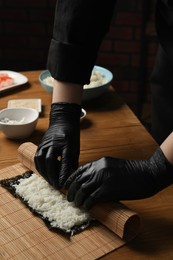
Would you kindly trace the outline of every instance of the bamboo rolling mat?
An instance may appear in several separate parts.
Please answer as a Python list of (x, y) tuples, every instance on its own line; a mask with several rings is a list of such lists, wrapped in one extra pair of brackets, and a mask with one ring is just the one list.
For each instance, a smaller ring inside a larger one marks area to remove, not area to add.
[[(82, 232), (70, 237), (68, 237), (56, 232), (50, 231), (39, 217), (34, 216), (22, 202), (14, 197), (5, 189), (0, 186), (0, 259), (33, 260), (41, 259), (60, 260), (87, 259), (89, 260), (96, 259), (124, 245), (136, 236), (139, 230), (140, 220), (138, 214), (120, 203), (107, 203), (95, 206), (91, 211), (91, 215), (100, 222), (96, 225), (88, 228)], [(9, 167), (0, 170), (0, 180), (10, 178), (22, 174), (29, 169), (37, 173), (34, 163), (34, 155), (37, 148), (33, 143), (23, 143), (18, 150), (18, 155), (19, 163)]]

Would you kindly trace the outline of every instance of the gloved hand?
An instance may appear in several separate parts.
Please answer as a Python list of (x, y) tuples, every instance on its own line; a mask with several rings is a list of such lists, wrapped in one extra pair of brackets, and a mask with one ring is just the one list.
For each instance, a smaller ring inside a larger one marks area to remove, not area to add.
[(126, 160), (108, 157), (105, 157), (98, 160), (79, 167), (77, 171), (69, 177), (65, 185), (68, 190), (67, 201), (74, 201), (77, 207), (83, 206), (87, 210), (91, 208), (95, 203), (108, 201), (129, 200), (141, 199), (149, 197), (155, 194), (169, 185), (173, 182), (173, 167), (166, 159), (161, 149), (159, 147), (150, 159), (146, 160)]
[(73, 171), (77, 169), (80, 150), (80, 122), (81, 106), (77, 104), (63, 103), (53, 103), (51, 107), (49, 127), (44, 135), (42, 140), (36, 152), (34, 159), (36, 168), (41, 175), (52, 185), (57, 189), (61, 188), (66, 180)]

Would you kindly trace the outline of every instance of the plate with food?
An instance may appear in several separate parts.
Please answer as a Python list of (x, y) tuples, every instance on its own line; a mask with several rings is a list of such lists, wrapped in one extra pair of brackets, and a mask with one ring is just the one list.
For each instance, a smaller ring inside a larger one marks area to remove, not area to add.
[(22, 85), (26, 83), (27, 81), (28, 83), (28, 78), (22, 74), (14, 71), (6, 70), (0, 70), (0, 92), (3, 92), (11, 89), (20, 85)]

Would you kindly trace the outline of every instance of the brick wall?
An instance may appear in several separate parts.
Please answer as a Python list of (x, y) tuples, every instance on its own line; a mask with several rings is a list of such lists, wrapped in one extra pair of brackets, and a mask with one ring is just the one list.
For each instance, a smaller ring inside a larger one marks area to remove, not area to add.
[[(139, 104), (146, 100), (150, 100), (150, 88), (148, 80), (153, 65), (157, 47), (157, 40), (152, 36), (154, 31), (153, 23), (154, 17), (154, 0), (119, 0), (116, 7), (114, 16), (111, 25), (110, 30), (102, 44), (98, 55), (97, 64), (109, 68), (114, 74), (114, 80), (113, 84), (119, 93), (133, 110), (137, 115), (139, 111)], [(41, 69), (45, 69), (46, 66), (47, 54), (52, 33), (54, 15), (54, 11), (56, 0), (0, 0), (0, 30), (1, 34), (0, 41), (0, 69), (8, 69), (18, 71)], [(147, 31), (144, 27), (144, 13), (147, 18)], [(144, 10), (147, 4), (147, 12)], [(145, 29), (145, 35), (143, 33)]]
[(18, 71), (21, 70), (36, 69), (45, 68), (47, 53), (50, 41), (52, 30), (54, 11), (56, 0), (13, 0), (0, 0), (0, 29), (1, 33), (0, 46), (0, 67), (4, 69), (10, 69)]
[(155, 33), (154, 16), (154, 8), (155, 0), (119, 0), (114, 15), (109, 33), (103, 43), (100, 51), (98, 61), (101, 65), (106, 66), (114, 73), (114, 80), (113, 84), (117, 90), (124, 99), (136, 114), (140, 117), (143, 102), (150, 102), (150, 90), (149, 79), (154, 64), (157, 47), (157, 41)]

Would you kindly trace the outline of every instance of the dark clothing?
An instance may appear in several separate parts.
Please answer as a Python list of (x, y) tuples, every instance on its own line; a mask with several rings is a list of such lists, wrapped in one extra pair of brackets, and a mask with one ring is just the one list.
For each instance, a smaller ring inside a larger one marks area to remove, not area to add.
[(164, 141), (169, 134), (173, 131), (173, 67), (171, 64), (169, 57), (163, 49), (161, 45), (160, 45), (158, 49), (155, 65), (151, 77), (151, 88), (152, 110), (152, 121), (151, 132), (156, 141), (160, 144)]
[(151, 77), (151, 87), (152, 109), (152, 123), (151, 132), (156, 141), (160, 144), (164, 141), (169, 134), (173, 131), (173, 1), (163, 0), (158, 0), (156, 6), (156, 28), (159, 42), (159, 46), (156, 59), (154, 68)]
[(105, 1), (95, 0), (58, 0), (56, 6), (54, 27), (53, 34), (53, 38), (51, 42), (48, 59), (48, 68), (54, 78), (65, 81), (82, 84), (87, 84), (90, 80), (90, 75), (96, 60), (99, 47), (106, 33), (108, 32), (110, 23), (113, 13), (116, 0), (109, 0)]
[[(96, 60), (98, 51), (101, 43), (105, 35), (108, 31), (116, 2), (116, 0), (109, 0), (105, 1), (95, 0), (57, 0), (53, 36), (50, 46), (48, 58), (48, 68), (54, 78), (59, 80), (81, 84), (89, 83), (91, 72)], [(151, 79), (151, 90), (153, 106), (152, 111), (152, 127), (153, 135), (157, 142), (161, 143), (173, 129), (173, 45), (173, 0), (157, 0), (156, 7), (156, 28), (160, 45), (154, 70)]]

